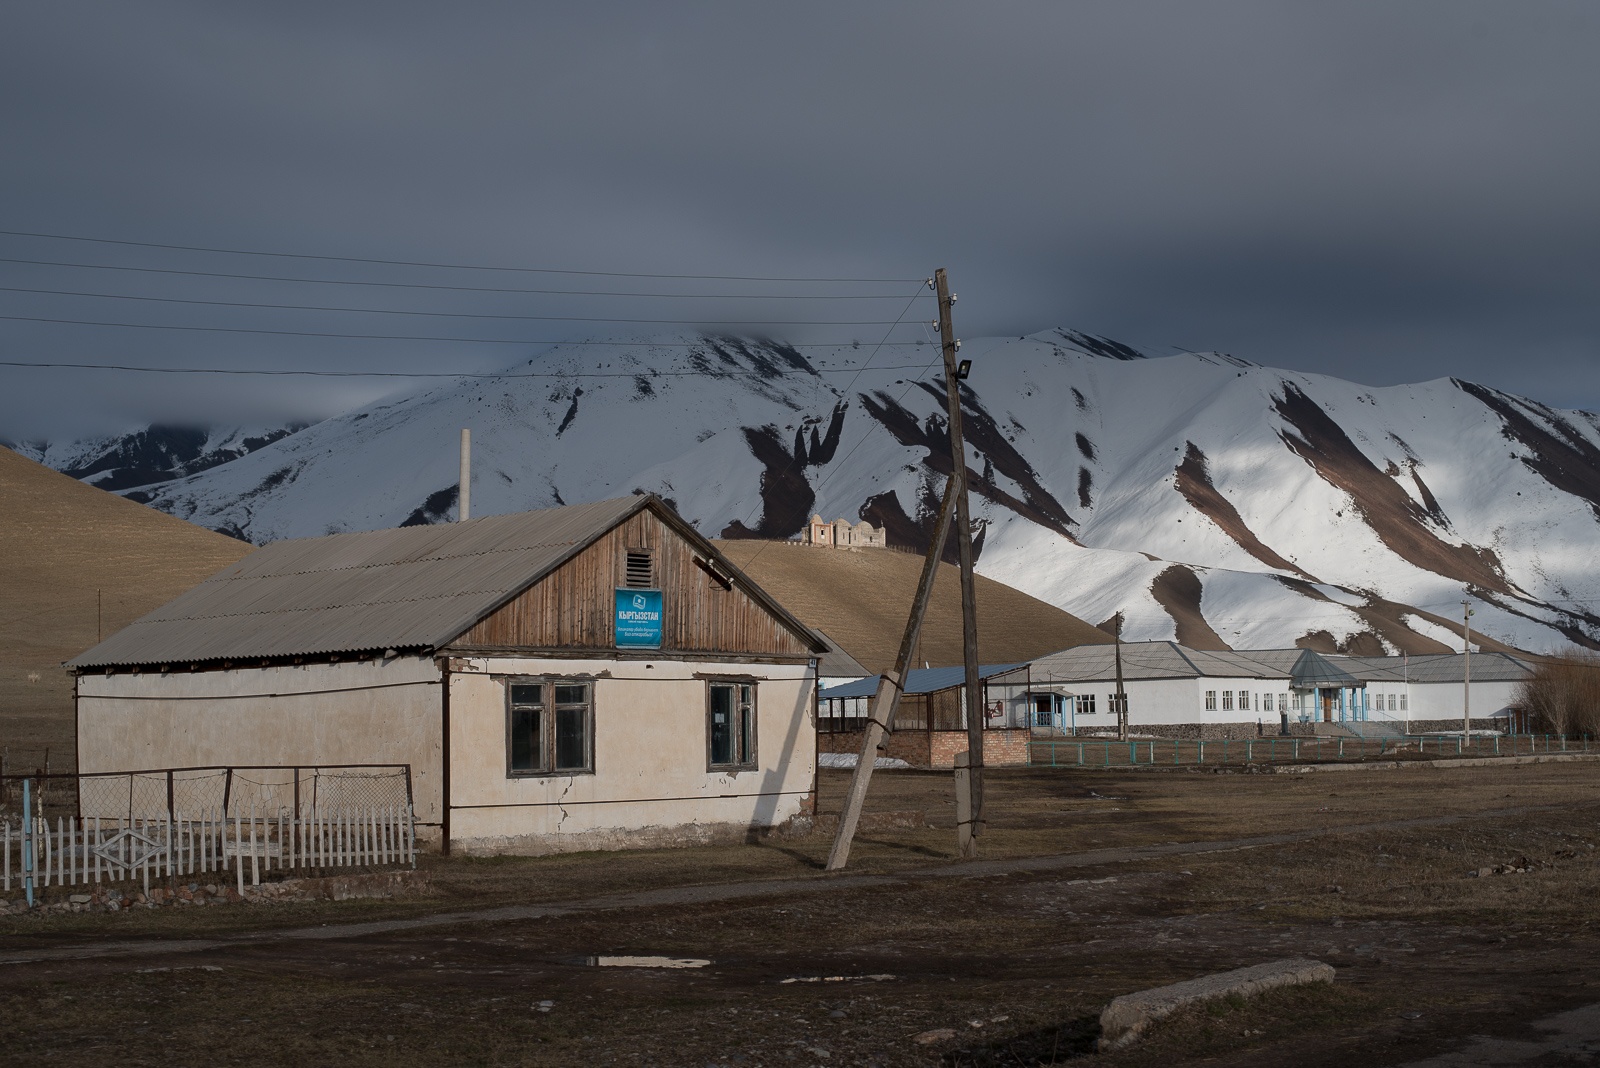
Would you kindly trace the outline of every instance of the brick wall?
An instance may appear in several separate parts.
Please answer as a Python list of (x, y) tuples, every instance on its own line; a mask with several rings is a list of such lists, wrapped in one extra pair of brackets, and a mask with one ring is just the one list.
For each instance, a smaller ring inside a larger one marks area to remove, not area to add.
[[(890, 734), (880, 749), (880, 755), (902, 760), (914, 767), (925, 768), (930, 766), (927, 731), (904, 731)], [(823, 733), (818, 735), (819, 752), (859, 754), (864, 740), (864, 731), (857, 730), (837, 733)]]
[[(935, 731), (909, 730), (889, 734), (881, 755), (903, 760), (917, 768), (953, 769), (955, 753), (968, 750), (966, 731)], [(990, 767), (1025, 766), (1028, 762), (1029, 730), (1025, 729), (988, 729), (984, 735), (985, 765)], [(863, 740), (863, 731), (818, 734), (819, 753), (859, 753)]]

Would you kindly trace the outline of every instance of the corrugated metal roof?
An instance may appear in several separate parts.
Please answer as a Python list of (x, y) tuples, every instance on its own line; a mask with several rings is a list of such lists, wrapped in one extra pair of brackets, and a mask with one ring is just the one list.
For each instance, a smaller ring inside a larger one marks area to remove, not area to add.
[[(1126, 642), (1121, 645), (1123, 678), (1140, 680), (1209, 677), (1238, 678), (1288, 678), (1288, 671), (1235, 652), (1195, 650), (1170, 641)], [(1076, 647), (1036, 659), (1033, 663), (1033, 677), (1036, 682), (1056, 682), (1077, 683), (1115, 680), (1116, 647), (1112, 645), (1090, 645)]]
[(819, 678), (858, 678), (870, 675), (870, 671), (858, 662), (825, 632), (818, 628), (810, 628), (831, 648), (819, 658), (818, 672)]
[[(1346, 658), (1357, 664), (1368, 678), (1394, 682), (1431, 683), (1463, 683), (1467, 659), (1461, 654), (1435, 654), (1410, 657), (1408, 662), (1399, 657), (1352, 657)], [(1475, 652), (1471, 658), (1470, 672), (1473, 682), (1522, 681), (1531, 675), (1530, 665), (1515, 657), (1501, 652)]]
[[(129, 666), (396, 649), (435, 648), (447, 642), (635, 512), (651, 505), (719, 562), (726, 562), (654, 497), (644, 495), (433, 526), (410, 527), (277, 542), (264, 546), (67, 663), (72, 667)], [(812, 633), (727, 564), (763, 603), (803, 635)]]
[[(910, 670), (902, 693), (913, 695), (930, 693), (961, 685), (965, 678), (965, 667), (957, 666)], [(873, 695), (878, 687), (880, 676), (873, 676), (819, 691), (819, 699), (862, 697)], [(979, 665), (979, 677), (984, 680), (1029, 666), (1024, 662), (998, 665)]]

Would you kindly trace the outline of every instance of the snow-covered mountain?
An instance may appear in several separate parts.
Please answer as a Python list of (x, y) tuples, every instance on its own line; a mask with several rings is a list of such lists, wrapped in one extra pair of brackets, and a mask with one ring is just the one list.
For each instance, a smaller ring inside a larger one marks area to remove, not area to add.
[[(972, 339), (961, 351), (975, 363), (963, 393), (975, 516), (981, 522), (979, 570), (1094, 622), (1124, 613), (1125, 637), (1243, 648), (1309, 643), (1327, 649), (1437, 651), (1458, 640), (1463, 586), (1472, 589), (1475, 634), (1527, 650), (1599, 641), (1600, 420), (1453, 379), (1382, 388), (1266, 368), (1215, 352), (1148, 359), (1118, 343), (1060, 330), (1022, 338)], [(125, 492), (167, 512), (252, 541), (445, 520), (454, 515), (459, 428), (473, 429), (473, 514), (488, 514), (653, 490), (709, 536), (791, 537), (812, 512), (884, 524), (892, 544), (923, 546), (948, 466), (937, 349), (797, 348), (780, 343), (699, 335), (558, 348), (493, 377), (460, 380), (352, 411), (205, 469)]]
[(10, 447), (24, 456), (100, 488), (116, 491), (171, 480), (234, 460), (304, 428), (304, 423), (276, 427), (212, 429), (155, 424), (129, 433), (62, 442), (21, 443)]

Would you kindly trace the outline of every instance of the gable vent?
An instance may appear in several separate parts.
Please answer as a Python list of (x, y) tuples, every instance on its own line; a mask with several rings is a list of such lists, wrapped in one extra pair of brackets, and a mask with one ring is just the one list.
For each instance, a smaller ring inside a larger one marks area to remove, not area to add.
[(627, 588), (653, 588), (653, 564), (651, 551), (647, 550), (627, 550), (625, 558), (625, 584)]

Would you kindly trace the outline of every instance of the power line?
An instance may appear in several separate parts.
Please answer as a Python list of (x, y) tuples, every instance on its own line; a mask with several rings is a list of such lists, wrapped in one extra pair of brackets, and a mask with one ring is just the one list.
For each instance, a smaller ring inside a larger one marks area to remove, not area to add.
[[(574, 340), (495, 339), (489, 338), (325, 332), (232, 327), (128, 323), (34, 316), (0, 315), (0, 320), (129, 329), (182, 331), (375, 340), (422, 341), (525, 346), (556, 345), (584, 345), (630, 347), (666, 347), (690, 344), (685, 342)], [(785, 343), (786, 348), (843, 348), (849, 343)], [(905, 347), (919, 345), (923, 342), (884, 342), (883, 347)]]
[(864, 326), (893, 325), (899, 321), (823, 321), (664, 319), (549, 315), (527, 315), (400, 309), (385, 309), (230, 301), (102, 293), (79, 291), (0, 286), (0, 292), (126, 300), (160, 303), (275, 310), (318, 311), (383, 315), (539, 321), (560, 321), (668, 325), (767, 326)]
[[(511, 371), (489, 372), (435, 372), (351, 371), (198, 367), (194, 368), (57, 362), (0, 361), (0, 366), (48, 369), (82, 369), (171, 374), (208, 374), (250, 376), (280, 376), (420, 378), (612, 378), (667, 377), (771, 377), (768, 373), (759, 371), (657, 370), (648, 369), (626, 372), (531, 372)], [(865, 367), (813, 368), (816, 374), (860, 374)], [(883, 365), (873, 370), (908, 370), (929, 365)]]
[(924, 281), (912, 278), (870, 278), (720, 275), (655, 272), (621, 272), (528, 267), (515, 267), (316, 254), (277, 252), (139, 241), (9, 230), (0, 230), (0, 235), (169, 250), (339, 262), (450, 269), (600, 277), (818, 283), (867, 283), (900, 284)]
[(189, 270), (143, 266), (98, 264), (7, 257), (0, 257), (0, 263), (156, 274), (191, 277), (209, 277), (240, 280), (275, 281), (309, 284), (355, 286), (459, 292), (504, 294), (724, 300), (729, 299), (796, 300), (832, 301), (837, 300), (897, 300), (900, 294), (817, 294), (683, 293), (468, 286), (445, 285), (424, 283), (316, 278), (281, 275)]

